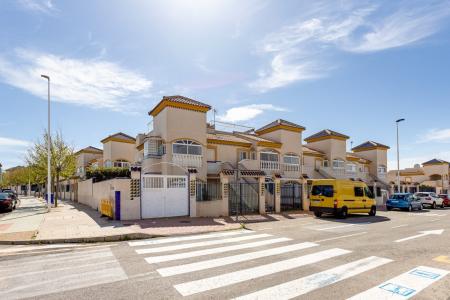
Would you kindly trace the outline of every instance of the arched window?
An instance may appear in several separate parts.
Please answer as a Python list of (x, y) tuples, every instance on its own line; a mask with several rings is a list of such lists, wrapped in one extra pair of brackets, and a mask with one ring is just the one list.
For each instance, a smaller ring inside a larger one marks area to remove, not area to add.
[(130, 164), (128, 161), (124, 160), (117, 160), (113, 162), (113, 166), (116, 167), (123, 168), (127, 168), (131, 165)]
[(346, 168), (347, 172), (356, 173), (357, 169), (357, 168), (356, 164), (352, 163), (348, 163), (346, 166)]
[(277, 162), (279, 161), (279, 157), (277, 152), (268, 150), (267, 150), (260, 153), (260, 160), (265, 161), (272, 161)]
[(283, 156), (283, 161), (285, 164), (298, 165), (299, 165), (299, 157), (297, 155), (293, 154), (287, 154)]
[(378, 168), (378, 173), (381, 174), (386, 174), (387, 170), (386, 166), (382, 165), (379, 165)]
[(202, 146), (198, 143), (194, 141), (188, 140), (178, 140), (173, 143), (173, 153), (176, 154), (183, 154), (198, 155), (202, 155)]

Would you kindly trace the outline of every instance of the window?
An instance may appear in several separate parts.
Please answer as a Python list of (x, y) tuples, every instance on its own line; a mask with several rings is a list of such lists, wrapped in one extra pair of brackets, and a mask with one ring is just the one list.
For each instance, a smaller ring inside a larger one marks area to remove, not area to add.
[(355, 173), (357, 169), (356, 165), (354, 164), (347, 164), (347, 171), (350, 172)]
[(328, 168), (329, 166), (329, 161), (328, 160), (324, 160), (323, 162), (323, 166), (324, 168)]
[(333, 162), (333, 168), (336, 169), (343, 169), (344, 167), (344, 161), (339, 159), (334, 159)]
[(354, 187), (354, 193), (355, 197), (364, 197), (364, 191), (363, 187)]
[(374, 199), (375, 198), (373, 193), (370, 191), (368, 187), (364, 187), (364, 190), (365, 196), (371, 199)]
[(332, 197), (334, 193), (333, 186), (329, 185), (316, 185), (314, 186), (313, 187), (311, 193), (313, 196), (317, 196)]
[(113, 166), (115, 167), (124, 168), (128, 168), (130, 165), (130, 163), (124, 160), (116, 160), (118, 161), (114, 161)]
[(378, 173), (381, 174), (385, 174), (386, 172), (386, 166), (381, 165), (379, 166), (378, 167)]
[(239, 151), (239, 161), (246, 159), (250, 158), (249, 157), (249, 153), (246, 151)]
[(144, 156), (161, 156), (165, 154), (165, 146), (162, 139), (156, 138), (149, 138), (144, 144)]
[(106, 160), (108, 161), (105, 161), (104, 165), (106, 166), (104, 167), (112, 167), (112, 162), (110, 160)]
[(283, 157), (283, 161), (285, 164), (289, 164), (298, 165), (299, 163), (299, 157), (295, 155), (286, 155)]
[(173, 153), (176, 154), (183, 154), (198, 155), (202, 155), (202, 149), (201, 145), (196, 142), (188, 140), (180, 140), (173, 143)]
[(263, 161), (275, 161), (277, 162), (279, 160), (278, 155), (277, 153), (269, 152), (261, 152), (260, 155), (260, 159)]

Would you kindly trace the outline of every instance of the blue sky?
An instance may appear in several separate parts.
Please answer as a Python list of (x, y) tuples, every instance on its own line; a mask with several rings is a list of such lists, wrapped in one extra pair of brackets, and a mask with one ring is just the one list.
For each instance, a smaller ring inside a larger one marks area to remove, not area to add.
[(216, 108), (218, 120), (259, 127), (280, 117), (306, 126), (305, 137), (327, 127), (351, 136), (354, 146), (369, 139), (390, 145), (389, 166), (394, 168), (395, 154), (395, 119), (405, 117), (407, 122), (401, 124), (401, 166), (406, 167), (436, 157), (450, 161), (450, 1), (282, 1), (180, 1), (59, 1), (3, 0), (0, 6), (0, 100), (3, 116), (0, 120), (0, 161), (6, 168), (22, 164), (27, 147), (39, 137), (46, 127), (46, 83), (39, 75), (45, 73), (52, 77), (52, 125), (54, 130), (60, 130), (68, 141), (77, 149), (90, 145), (101, 147), (100, 140), (110, 134), (120, 131), (133, 135), (146, 131), (150, 117), (146, 114), (163, 96), (179, 94), (209, 103)]

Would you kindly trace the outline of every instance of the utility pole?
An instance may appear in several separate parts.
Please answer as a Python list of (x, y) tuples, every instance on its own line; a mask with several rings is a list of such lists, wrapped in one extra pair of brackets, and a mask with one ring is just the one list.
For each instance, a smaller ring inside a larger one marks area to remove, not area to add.
[(50, 110), (50, 77), (47, 75), (41, 75), (41, 77), (47, 79), (48, 83), (48, 121), (47, 142), (47, 173), (48, 171), (47, 178), (47, 204), (49, 209), (51, 208), (52, 190), (51, 168), (51, 132), (50, 123), (51, 125), (50, 118), (51, 117)]
[(396, 120), (397, 139), (397, 180), (398, 192), (402, 192), (400, 190), (400, 162), (399, 154), (400, 156), (399, 145), (399, 123), (405, 121), (405, 119), (403, 118)]

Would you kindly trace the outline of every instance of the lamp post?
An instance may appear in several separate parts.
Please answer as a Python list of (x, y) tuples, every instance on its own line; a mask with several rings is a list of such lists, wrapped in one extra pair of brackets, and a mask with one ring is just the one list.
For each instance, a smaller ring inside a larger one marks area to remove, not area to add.
[(51, 169), (51, 141), (50, 120), (50, 77), (47, 75), (41, 75), (41, 77), (47, 79), (48, 83), (48, 121), (47, 142), (47, 165), (48, 163), (47, 170), (48, 174), (46, 175), (48, 176), (47, 181), (47, 204), (49, 209), (51, 208), (52, 190)]
[(397, 180), (398, 192), (402, 192), (400, 190), (400, 170), (399, 153), (399, 123), (405, 121), (405, 119), (403, 118), (396, 120), (397, 139)]

